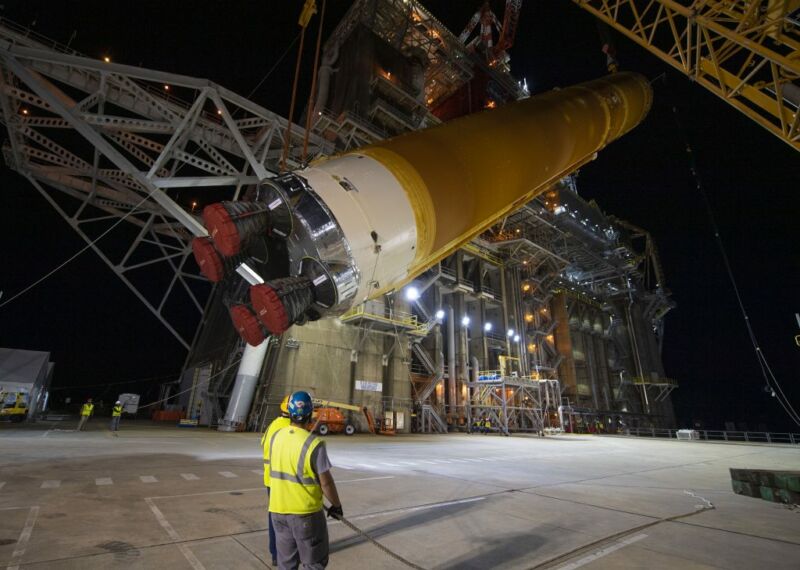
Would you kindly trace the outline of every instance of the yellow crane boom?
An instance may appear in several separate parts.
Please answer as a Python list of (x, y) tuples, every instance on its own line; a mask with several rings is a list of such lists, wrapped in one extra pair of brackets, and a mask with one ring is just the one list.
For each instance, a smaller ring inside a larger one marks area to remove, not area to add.
[(579, 6), (702, 85), (800, 152), (800, 84), (800, 0), (572, 0)]

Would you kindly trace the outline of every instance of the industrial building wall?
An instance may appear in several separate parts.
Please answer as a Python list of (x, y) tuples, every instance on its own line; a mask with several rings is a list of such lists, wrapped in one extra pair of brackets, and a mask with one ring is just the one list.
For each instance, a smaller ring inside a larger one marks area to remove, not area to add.
[[(634, 379), (641, 376), (654, 380), (665, 378), (657, 341), (653, 329), (645, 324), (639, 304), (617, 303), (611, 312), (562, 292), (554, 296), (551, 305), (557, 324), (555, 332), (556, 347), (561, 357), (559, 372), (564, 397), (568, 399), (570, 405), (582, 411), (589, 410), (603, 416), (621, 415), (627, 425), (671, 427), (675, 424), (670, 397), (655, 402), (653, 390), (646, 396), (641, 385), (635, 385)], [(631, 318), (625, 318), (629, 310)]]
[[(407, 361), (407, 342), (394, 336), (376, 333), (364, 333), (358, 326), (348, 325), (334, 318), (328, 318), (301, 326), (292, 327), (284, 336), (284, 345), (278, 358), (277, 366), (266, 392), (269, 418), (278, 415), (278, 405), (284, 396), (296, 390), (307, 390), (315, 397), (368, 407), (379, 416), (385, 402), (387, 408), (406, 413), (407, 418), (410, 411), (411, 385)], [(354, 381), (383, 385), (381, 391), (365, 390), (354, 390)], [(395, 342), (403, 344), (395, 347), (384, 366), (384, 356)], [(355, 349), (357, 353), (355, 369), (351, 371), (351, 361)]]

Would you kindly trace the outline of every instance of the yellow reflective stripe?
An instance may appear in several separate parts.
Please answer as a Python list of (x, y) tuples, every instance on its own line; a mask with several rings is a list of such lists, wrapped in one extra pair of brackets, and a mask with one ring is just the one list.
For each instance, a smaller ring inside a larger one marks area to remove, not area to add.
[(297, 475), (289, 473), (278, 471), (270, 470), (270, 479), (278, 479), (302, 485), (316, 485), (316, 480), (312, 478), (301, 477)]

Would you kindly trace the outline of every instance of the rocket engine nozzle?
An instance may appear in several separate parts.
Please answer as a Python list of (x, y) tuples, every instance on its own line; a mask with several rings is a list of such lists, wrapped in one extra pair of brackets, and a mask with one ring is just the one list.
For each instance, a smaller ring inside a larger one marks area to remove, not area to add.
[(256, 316), (246, 305), (239, 304), (231, 307), (229, 312), (234, 326), (242, 339), (252, 346), (257, 346), (263, 342), (266, 337), (262, 326)]
[(203, 276), (213, 283), (218, 283), (223, 279), (225, 271), (223, 261), (215, 248), (211, 238), (205, 237), (197, 237), (192, 240), (192, 248), (195, 259)]
[(265, 205), (257, 202), (230, 202), (226, 201), (207, 206), (203, 212), (203, 217), (206, 227), (218, 250), (227, 257), (238, 254), (247, 242), (257, 236), (265, 236), (270, 224), (269, 212)]
[(306, 320), (305, 313), (313, 304), (315, 299), (312, 281), (305, 276), (276, 279), (264, 284), (255, 285), (250, 288), (250, 296), (252, 304), (258, 318), (271, 334), (282, 334), (292, 325)]

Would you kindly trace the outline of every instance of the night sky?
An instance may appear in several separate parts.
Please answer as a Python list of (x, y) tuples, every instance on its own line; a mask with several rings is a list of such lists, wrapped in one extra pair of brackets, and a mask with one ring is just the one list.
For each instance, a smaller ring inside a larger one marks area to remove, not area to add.
[[(793, 424), (763, 388), (764, 383), (689, 166), (684, 146), (689, 139), (756, 335), (777, 376), (795, 407), (800, 409), (800, 348), (794, 344), (800, 266), (797, 244), (800, 157), (785, 144), (722, 101), (623, 38), (615, 38), (622, 69), (641, 72), (654, 81), (655, 104), (644, 124), (606, 149), (579, 174), (579, 190), (585, 199), (595, 199), (606, 212), (650, 230), (659, 247), (668, 286), (678, 307), (666, 316), (665, 369), (681, 386), (673, 394), (679, 425), (697, 417), (710, 428), (723, 427), (724, 420), (745, 423), (751, 429), (789, 430)], [(4, 16), (65, 44), (76, 29), (72, 47), (95, 58), (109, 53), (114, 61), (210, 79), (247, 96), (297, 35), (296, 18), (303, 1), (114, 2), (25, 0), (5, 3)], [(34, 290), (0, 310), (0, 346), (51, 351), (56, 364), (55, 387), (91, 385), (154, 377), (160, 380), (121, 386), (145, 393), (165, 377), (177, 377), (186, 352), (94, 253), (87, 252)], [(583, 81), (606, 74), (595, 20), (566, 0), (530, 0), (523, 5), (516, 43), (511, 52), (514, 75), (526, 78), (533, 93)], [(0, 185), (6, 204), (0, 211), (0, 238), (3, 242), (0, 287), (6, 299), (75, 253), (85, 244), (24, 179), (2, 166)], [(251, 99), (282, 115), (287, 116), (296, 46)], [(482, 2), (429, 0), (423, 3), (457, 35)], [(57, 391), (57, 395), (113, 397), (123, 389), (96, 387)], [(329, 0), (325, 29), (330, 32), (349, 4), (343, 0)], [(307, 98), (313, 46), (308, 46), (299, 92)], [(494, 1), (494, 9), (502, 19), (502, 2)], [(673, 107), (685, 128), (677, 127)]]

